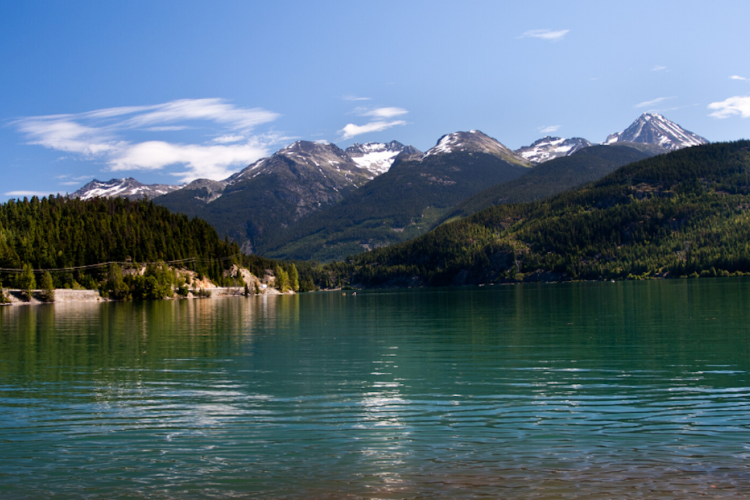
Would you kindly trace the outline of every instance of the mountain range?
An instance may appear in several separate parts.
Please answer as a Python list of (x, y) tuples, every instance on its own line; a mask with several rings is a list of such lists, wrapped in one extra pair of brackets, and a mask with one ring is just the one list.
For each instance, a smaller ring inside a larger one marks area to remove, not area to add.
[(355, 286), (378, 287), (512, 283), (530, 281), (546, 281), (674, 278), (725, 276), (746, 276), (750, 274), (747, 242), (750, 237), (750, 185), (748, 181), (750, 140), (730, 143), (716, 143), (686, 148), (634, 162), (620, 168), (599, 180), (536, 202), (496, 205), (464, 218), (441, 225), (431, 232), (410, 241), (350, 257), (344, 262), (321, 268), (319, 283), (340, 281)]
[(472, 213), (490, 204), (527, 201), (551, 195), (579, 184), (600, 178), (626, 162), (708, 142), (660, 115), (644, 114), (622, 132), (610, 135), (604, 145), (597, 146), (582, 138), (567, 139), (547, 137), (514, 151), (479, 131), (459, 132), (443, 135), (426, 154), (398, 142), (355, 144), (343, 150), (333, 144), (298, 141), (220, 181), (200, 179), (182, 186), (144, 185), (131, 178), (106, 182), (94, 180), (71, 195), (85, 199), (96, 196), (148, 197), (172, 210), (205, 219), (222, 234), (241, 244), (243, 251), (284, 258), (334, 260), (350, 254), (399, 242), (423, 234), (442, 221)]
[(268, 242), (262, 254), (278, 258), (327, 261), (340, 259), (351, 254), (407, 240), (428, 231), (451, 207), (488, 186), (516, 179), (529, 172), (531, 164), (492, 138), (475, 130), (468, 132), (458, 132), (441, 137), (435, 146), (421, 156), (404, 157), (396, 161), (389, 170), (352, 193), (339, 203), (324, 209), (290, 227)]

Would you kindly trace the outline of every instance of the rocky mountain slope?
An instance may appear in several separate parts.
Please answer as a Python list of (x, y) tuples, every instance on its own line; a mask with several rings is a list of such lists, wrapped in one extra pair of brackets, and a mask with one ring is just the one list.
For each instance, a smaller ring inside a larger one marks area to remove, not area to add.
[(78, 198), (86, 200), (98, 197), (106, 198), (119, 197), (135, 200), (146, 198), (152, 199), (180, 189), (184, 186), (157, 184), (146, 185), (141, 183), (133, 178), (126, 178), (124, 179), (111, 179), (110, 181), (104, 182), (95, 179), (85, 185), (70, 195), (73, 198)]
[(441, 137), (436, 146), (421, 156), (402, 155), (388, 171), (351, 193), (341, 202), (300, 221), (281, 232), (263, 249), (264, 255), (295, 259), (336, 260), (350, 254), (407, 240), (425, 232), (453, 206), (487, 186), (511, 180), (527, 172), (531, 164), (495, 140), (478, 131), (451, 133)]
[(530, 281), (641, 279), (661, 277), (737, 276), (750, 274), (750, 253), (746, 244), (750, 236), (750, 219), (747, 215), (750, 199), (746, 173), (750, 167), (748, 155), (750, 140), (731, 143), (717, 143), (682, 149), (629, 164), (598, 181), (538, 202), (494, 206), (466, 218), (442, 225), (429, 233), (406, 243), (361, 254), (349, 259), (346, 265), (323, 269), (345, 283), (374, 287), (380, 286), (457, 285)]
[(387, 170), (397, 155), (403, 151), (411, 152), (415, 150), (395, 142), (380, 146), (371, 144), (352, 155), (332, 144), (297, 141), (272, 155), (254, 163), (220, 183), (209, 181), (195, 181), (179, 191), (160, 197), (156, 202), (176, 211), (203, 218), (216, 227), (220, 234), (224, 234), (241, 243), (244, 252), (255, 252), (285, 227), (320, 209), (338, 202), (348, 193), (370, 181), (378, 172)]
[(411, 146), (405, 146), (397, 141), (393, 141), (389, 143), (372, 143), (360, 144), (356, 143), (349, 147), (345, 150), (346, 154), (359, 166), (373, 173), (373, 177), (379, 175), (388, 171), (396, 159), (400, 154), (413, 155), (420, 155), (423, 153)]
[(633, 162), (668, 152), (667, 150), (651, 145), (622, 142), (607, 146), (600, 145), (584, 148), (569, 156), (559, 157), (536, 166), (523, 176), (513, 180), (490, 187), (468, 198), (455, 207), (441, 222), (470, 215), (491, 206), (502, 204), (528, 202), (543, 199), (588, 182), (596, 181), (620, 167)]
[(534, 142), (529, 146), (523, 147), (516, 150), (514, 152), (527, 160), (536, 163), (541, 163), (555, 159), (560, 157), (569, 156), (581, 149), (592, 146), (592, 143), (585, 139), (579, 138), (563, 139), (563, 138), (547, 136)]
[(668, 150), (674, 150), (709, 143), (706, 139), (682, 128), (677, 124), (667, 119), (660, 114), (644, 113), (623, 131), (609, 135), (603, 144), (612, 144), (618, 142), (629, 142), (653, 144)]

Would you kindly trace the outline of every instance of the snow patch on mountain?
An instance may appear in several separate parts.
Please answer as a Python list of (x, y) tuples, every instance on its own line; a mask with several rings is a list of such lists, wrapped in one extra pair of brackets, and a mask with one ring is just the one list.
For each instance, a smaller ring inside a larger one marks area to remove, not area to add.
[(71, 197), (86, 200), (98, 197), (107, 198), (118, 197), (122, 197), (134, 200), (142, 199), (147, 197), (151, 199), (183, 188), (185, 185), (173, 185), (159, 184), (145, 185), (132, 178), (127, 178), (123, 179), (111, 179), (110, 181), (104, 182), (94, 179), (72, 194)]
[(497, 156), (508, 162), (525, 166), (529, 166), (529, 162), (525, 159), (508, 148), (495, 139), (477, 130), (472, 130), (468, 132), (460, 131), (444, 135), (438, 141), (436, 145), (425, 153), (422, 158), (423, 160), (433, 156), (448, 154), (458, 152), (476, 152), (490, 154)]
[(709, 143), (706, 139), (682, 128), (678, 125), (659, 114), (644, 113), (623, 131), (609, 135), (604, 143), (606, 145), (624, 141), (657, 145), (668, 150), (673, 150)]
[(360, 167), (370, 172), (376, 176), (387, 172), (393, 164), (399, 154), (405, 151), (409, 153), (419, 152), (412, 147), (404, 145), (396, 141), (388, 143), (372, 143), (360, 144), (356, 143), (349, 147), (345, 150), (346, 154)]
[(567, 139), (547, 136), (534, 142), (529, 146), (520, 148), (514, 151), (527, 160), (537, 163), (542, 163), (557, 158), (570, 155), (583, 148), (593, 146), (588, 140), (581, 138), (575, 138)]

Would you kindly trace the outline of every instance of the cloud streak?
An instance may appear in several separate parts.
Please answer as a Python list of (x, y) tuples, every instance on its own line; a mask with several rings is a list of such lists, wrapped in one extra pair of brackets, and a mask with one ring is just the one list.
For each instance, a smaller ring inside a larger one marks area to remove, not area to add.
[(391, 120), (389, 119), (407, 114), (409, 112), (403, 108), (393, 107), (384, 107), (375, 109), (359, 108), (355, 109), (355, 113), (361, 116), (373, 118), (373, 120), (363, 125), (359, 125), (350, 123), (338, 132), (342, 135), (342, 140), (350, 139), (356, 136), (368, 133), (382, 131), (395, 126), (406, 125), (406, 122), (402, 120)]
[(50, 195), (58, 194), (60, 193), (53, 192), (31, 191), (22, 190), (14, 191), (5, 192), (4, 195), (14, 197), (30, 197), (35, 196), (40, 197), (45, 197)]
[(750, 118), (750, 96), (734, 96), (722, 101), (709, 104), (707, 109), (715, 110), (708, 115), (720, 119), (724, 119), (735, 115), (739, 115), (743, 118)]
[(672, 96), (668, 97), (661, 97), (651, 100), (642, 102), (635, 105), (634, 106), (635, 109), (649, 107), (662, 102), (668, 100), (676, 98), (676, 96)]
[(384, 107), (382, 108), (378, 108), (371, 110), (362, 112), (361, 115), (366, 116), (383, 119), (387, 119), (392, 118), (396, 116), (400, 116), (408, 113), (408, 111), (402, 108), (394, 107)]
[(749, 80), (748, 78), (736, 75), (733, 75), (729, 77), (732, 80), (748, 81)]
[[(251, 133), (257, 126), (272, 122), (280, 116), (276, 113), (258, 108), (242, 108), (217, 98), (203, 99), (183, 99), (156, 105), (109, 108), (74, 114), (28, 117), (13, 122), (30, 144), (39, 145), (45, 148), (75, 154), (84, 159), (102, 161), (113, 171), (142, 170), (160, 170), (170, 166), (183, 166), (184, 171), (172, 173), (185, 182), (198, 178), (223, 179), (230, 175), (235, 167), (248, 164), (271, 153), (269, 147), (282, 138), (272, 135), (255, 135)], [(217, 137), (205, 143), (178, 143), (155, 140), (133, 142), (127, 139), (128, 132), (169, 132), (192, 128), (191, 123), (214, 130)]]
[(550, 126), (543, 126), (538, 129), (541, 133), (553, 133), (557, 131), (560, 127), (560, 125), (554, 125)]
[(362, 134), (382, 131), (397, 125), (404, 125), (407, 123), (402, 120), (398, 120), (394, 121), (375, 121), (362, 125), (348, 124), (340, 131), (342, 134), (342, 140), (349, 139)]
[(529, 30), (523, 33), (520, 38), (536, 38), (549, 41), (556, 42), (560, 41), (571, 30), (558, 30), (540, 29), (535, 30)]

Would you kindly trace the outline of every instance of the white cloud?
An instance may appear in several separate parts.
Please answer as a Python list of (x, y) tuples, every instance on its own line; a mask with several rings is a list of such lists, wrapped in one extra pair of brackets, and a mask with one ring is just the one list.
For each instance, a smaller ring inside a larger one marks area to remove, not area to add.
[(650, 70), (653, 71), (662, 71), (667, 69), (667, 67), (665, 66), (659, 66), (657, 65)]
[(174, 131), (179, 131), (188, 129), (191, 127), (185, 126), (161, 126), (157, 127), (150, 127), (143, 130), (155, 132)]
[(550, 41), (556, 42), (561, 40), (570, 30), (559, 30), (555, 31), (546, 29), (540, 29), (536, 30), (529, 30), (523, 33), (520, 38), (537, 38)]
[[(274, 121), (279, 114), (257, 108), (239, 108), (220, 99), (184, 99), (156, 105), (110, 108), (75, 114), (29, 117), (18, 120), (14, 123), (31, 144), (41, 145), (45, 148), (77, 154), (86, 159), (104, 161), (113, 171), (134, 170), (156, 170), (180, 164), (187, 169), (176, 174), (183, 182), (198, 178), (223, 179), (232, 173), (231, 167), (245, 165), (271, 153), (269, 147), (281, 140), (281, 136), (249, 134), (256, 126)], [(205, 143), (194, 144), (174, 143), (155, 140), (135, 143), (127, 140), (127, 132), (134, 130), (154, 132), (183, 130), (190, 127), (184, 123), (194, 121), (210, 122), (209, 126), (225, 133)]]
[(750, 96), (735, 96), (720, 102), (715, 102), (708, 105), (708, 109), (716, 110), (709, 115), (721, 119), (727, 118), (734, 115), (739, 115), (743, 118), (747, 118), (750, 117)]
[(33, 197), (31, 196), (44, 197), (48, 196), (51, 194), (60, 194), (58, 193), (54, 193), (39, 191), (33, 191), (19, 190), (17, 191), (13, 191), (5, 192), (4, 195), (14, 197)]
[(372, 132), (378, 132), (399, 125), (405, 125), (406, 121), (400, 120), (387, 121), (389, 119), (409, 113), (406, 109), (395, 107), (385, 107), (372, 109), (361, 107), (355, 109), (354, 113), (358, 115), (372, 118), (375, 120), (363, 125), (358, 125), (350, 123), (346, 125), (343, 129), (338, 132), (342, 134), (342, 141), (359, 135)]
[(741, 76), (735, 75), (732, 76), (730, 76), (730, 79), (734, 80), (747, 81), (750, 79)]
[(246, 138), (242, 135), (238, 135), (229, 134), (223, 135), (219, 137), (212, 139), (213, 142), (223, 144), (238, 142)]
[(270, 151), (262, 144), (256, 141), (250, 143), (235, 145), (214, 145), (210, 146), (190, 144), (174, 144), (161, 141), (149, 141), (134, 145), (128, 148), (110, 162), (112, 171), (149, 170), (159, 170), (169, 165), (184, 165), (188, 170), (173, 174), (185, 182), (199, 178), (224, 179), (233, 173), (232, 166), (242, 166), (262, 157), (270, 155)]
[(368, 97), (359, 97), (351, 95), (347, 95), (342, 97), (343, 100), (348, 101), (368, 101), (372, 99)]
[(377, 108), (372, 110), (361, 112), (361, 116), (368, 116), (376, 118), (385, 119), (391, 118), (397, 116), (403, 115), (408, 113), (408, 111), (402, 108), (394, 107), (385, 107), (383, 108)]
[(649, 107), (664, 101), (676, 98), (676, 96), (673, 96), (669, 97), (661, 97), (651, 100), (642, 102), (635, 105), (634, 104), (634, 108), (640, 108)]
[(407, 124), (406, 122), (401, 120), (394, 121), (376, 121), (363, 125), (348, 124), (339, 132), (343, 134), (342, 139), (343, 140), (349, 139), (358, 135), (385, 130), (394, 126)]
[(539, 131), (542, 133), (552, 133), (557, 131), (560, 127), (560, 125), (554, 125), (552, 126), (545, 126), (539, 127)]

